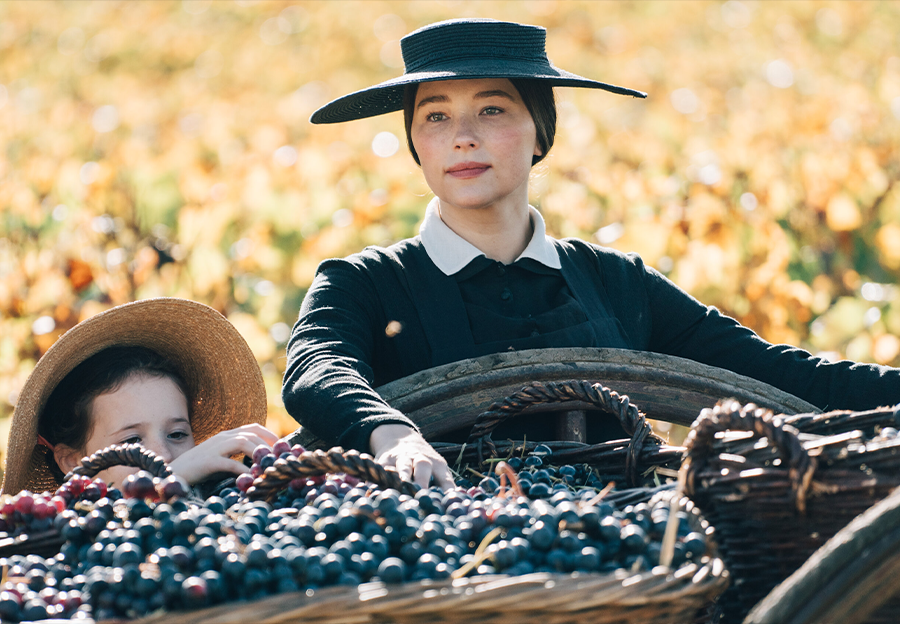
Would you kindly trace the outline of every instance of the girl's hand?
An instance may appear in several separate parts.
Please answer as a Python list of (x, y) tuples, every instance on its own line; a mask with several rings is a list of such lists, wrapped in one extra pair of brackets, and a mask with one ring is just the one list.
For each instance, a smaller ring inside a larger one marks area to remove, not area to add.
[(406, 480), (412, 479), (422, 487), (428, 487), (432, 478), (438, 486), (445, 490), (450, 489), (455, 485), (446, 462), (417, 431), (405, 425), (399, 424), (387, 424), (375, 428), (370, 436), (370, 447), (375, 460), (382, 465), (395, 467), (401, 477)]
[(254, 449), (261, 444), (271, 447), (278, 439), (274, 433), (259, 424), (249, 424), (230, 430), (220, 432), (180, 455), (168, 464), (174, 473), (184, 478), (192, 485), (202, 481), (213, 474), (224, 472), (239, 474), (250, 471), (242, 462), (231, 459), (232, 455), (243, 454), (252, 457)]

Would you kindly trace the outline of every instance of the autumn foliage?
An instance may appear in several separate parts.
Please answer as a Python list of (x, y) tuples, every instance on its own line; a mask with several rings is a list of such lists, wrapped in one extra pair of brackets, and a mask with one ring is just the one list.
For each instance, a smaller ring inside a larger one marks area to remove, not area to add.
[(274, 428), (290, 429), (279, 398), (285, 342), (318, 261), (414, 235), (430, 194), (407, 151), (400, 114), (332, 126), (311, 126), (310, 113), (330, 99), (402, 73), (398, 38), (427, 22), (473, 15), (547, 26), (549, 56), (557, 65), (586, 76), (647, 91), (646, 101), (589, 90), (559, 90), (560, 120), (556, 146), (533, 174), (532, 201), (545, 214), (551, 235), (580, 237), (641, 255), (694, 295), (734, 316), (769, 340), (859, 360), (900, 366), (900, 157), (900, 4), (893, 2), (466, 2), (347, 2), (67, 1), (9, 0), (0, 5), (0, 418), (10, 416), (18, 392), (39, 356), (68, 328), (103, 309), (136, 299), (165, 295), (196, 299), (223, 311), (248, 340), (265, 373)]

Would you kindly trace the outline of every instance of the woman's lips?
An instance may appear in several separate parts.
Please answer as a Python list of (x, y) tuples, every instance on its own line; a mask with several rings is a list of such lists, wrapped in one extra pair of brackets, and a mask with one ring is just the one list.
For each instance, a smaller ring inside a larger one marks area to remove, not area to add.
[(482, 163), (472, 162), (468, 162), (455, 165), (447, 170), (447, 174), (459, 179), (465, 179), (477, 177), (489, 169), (490, 165)]

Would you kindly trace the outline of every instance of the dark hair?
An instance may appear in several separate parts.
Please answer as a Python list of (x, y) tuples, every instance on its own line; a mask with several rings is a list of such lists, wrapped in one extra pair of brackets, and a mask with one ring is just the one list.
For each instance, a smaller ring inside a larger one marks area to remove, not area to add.
[(51, 393), (39, 419), (38, 431), (51, 444), (63, 444), (74, 449), (83, 449), (93, 430), (93, 424), (89, 409), (93, 399), (102, 394), (115, 390), (134, 375), (147, 375), (151, 377), (171, 379), (180, 389), (185, 396), (189, 397), (186, 384), (182, 376), (172, 362), (150, 349), (137, 346), (118, 346), (105, 349), (86, 359), (69, 372)]
[[(532, 165), (536, 164), (545, 158), (554, 142), (556, 130), (557, 114), (555, 98), (552, 86), (544, 80), (526, 79), (510, 79), (523, 101), (535, 124), (537, 141), (542, 154), (533, 156)], [(403, 108), (405, 127), (408, 147), (416, 163), (421, 165), (411, 137), (411, 128), (413, 120), (416, 96), (419, 83), (413, 83), (405, 87)]]

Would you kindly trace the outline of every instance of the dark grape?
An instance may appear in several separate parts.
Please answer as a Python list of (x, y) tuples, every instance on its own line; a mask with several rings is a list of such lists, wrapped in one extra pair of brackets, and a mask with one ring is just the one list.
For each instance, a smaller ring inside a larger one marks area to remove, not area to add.
[(200, 577), (191, 576), (185, 579), (181, 586), (181, 596), (186, 606), (195, 608), (206, 605), (209, 600), (209, 590), (207, 581)]

